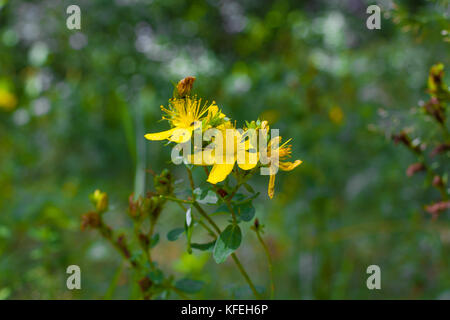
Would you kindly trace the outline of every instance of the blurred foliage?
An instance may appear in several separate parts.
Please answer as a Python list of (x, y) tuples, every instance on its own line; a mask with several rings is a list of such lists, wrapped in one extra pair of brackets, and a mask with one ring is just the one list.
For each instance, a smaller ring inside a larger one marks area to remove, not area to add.
[[(142, 134), (162, 130), (159, 107), (173, 91), (169, 83), (190, 75), (197, 76), (196, 87), (200, 96), (213, 98), (241, 124), (261, 116), (293, 140), (294, 157), (305, 161), (294, 173), (278, 177), (274, 201), (264, 197), (255, 205), (258, 217), (263, 221), (274, 264), (277, 299), (450, 298), (450, 234), (448, 209), (434, 222), (422, 206), (437, 200), (441, 194), (418, 175), (407, 177), (404, 169), (416, 159), (407, 149), (394, 146), (389, 137), (406, 127), (417, 136), (432, 140), (439, 128), (429, 126), (430, 117), (417, 117), (417, 105), (428, 100), (427, 83), (429, 67), (439, 62), (449, 67), (449, 1), (380, 1), (382, 15), (381, 30), (366, 30), (366, 7), (373, 2), (360, 0), (303, 2), (292, 0), (199, 1), (159, 0), (77, 1), (82, 13), (82, 30), (67, 30), (65, 22), (70, 1), (0, 1), (0, 298), (24, 299), (136, 298), (138, 290), (128, 268), (123, 268), (122, 257), (93, 233), (80, 232), (81, 214), (89, 210), (88, 196), (98, 187), (110, 195), (108, 223), (119, 229), (129, 226), (123, 216), (129, 193), (142, 194), (151, 181), (146, 170), (162, 171), (170, 159), (162, 144), (146, 144)], [(156, 257), (163, 269), (177, 276), (203, 280), (206, 284), (196, 298), (252, 297), (230, 262), (219, 266), (202, 254), (187, 255), (184, 244), (161, 238)], [(257, 285), (267, 286), (266, 268), (254, 232), (243, 233), (247, 243), (237, 251)], [(366, 268), (375, 263), (382, 269), (382, 290), (374, 292), (366, 288)], [(72, 264), (81, 266), (82, 290), (66, 290), (66, 267)], [(159, 218), (161, 226), (171, 230), (185, 220), (184, 214), (175, 206)], [(266, 195), (267, 177), (258, 177), (254, 190)], [(174, 167), (175, 175), (185, 179), (181, 168)], [(448, 164), (448, 151), (438, 163)], [(178, 181), (180, 188), (187, 187), (188, 181)], [(448, 70), (444, 82), (450, 83)]]

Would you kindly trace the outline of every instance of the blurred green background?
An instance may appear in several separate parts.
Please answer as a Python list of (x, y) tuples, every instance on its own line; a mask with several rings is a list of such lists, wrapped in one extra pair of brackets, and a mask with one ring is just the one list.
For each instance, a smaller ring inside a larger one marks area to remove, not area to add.
[[(416, 159), (404, 148), (393, 144), (389, 135), (407, 126), (416, 133), (431, 137), (435, 128), (412, 111), (421, 100), (427, 100), (426, 83), (429, 68), (438, 61), (446, 64), (449, 84), (449, 1), (376, 1), (382, 8), (381, 30), (366, 29), (366, 7), (374, 1), (349, 0), (341, 1), (251, 0), (209, 1), (153, 0), (44, 1), (0, 0), (0, 299), (91, 299), (104, 297), (116, 274), (119, 283), (110, 298), (134, 298), (133, 276), (127, 269), (120, 273), (121, 257), (95, 232), (80, 232), (80, 215), (92, 208), (87, 196), (97, 188), (108, 192), (112, 211), (108, 221), (117, 228), (126, 228), (127, 196), (152, 184), (144, 169), (172, 168), (179, 179), (186, 179), (183, 169), (170, 164), (170, 148), (160, 143), (145, 141), (142, 134), (168, 128), (161, 122), (159, 106), (166, 103), (174, 88), (171, 83), (191, 74), (197, 77), (194, 90), (201, 96), (216, 103), (242, 127), (244, 120), (266, 119), (286, 138), (292, 137), (293, 156), (304, 161), (295, 171), (278, 175), (274, 200), (267, 198), (267, 177), (257, 177), (250, 182), (261, 195), (256, 205), (257, 215), (266, 228), (265, 238), (273, 255), (277, 299), (321, 299), (450, 298), (450, 225), (448, 212), (433, 223), (422, 207), (439, 198), (439, 193), (425, 185), (423, 176), (406, 177), (405, 170)], [(195, 298), (249, 298), (252, 294), (242, 289), (244, 282), (230, 261), (218, 266), (208, 254), (187, 255), (183, 241), (168, 242), (164, 235), (154, 257), (167, 273), (205, 280), (206, 286)], [(258, 286), (268, 286), (267, 262), (253, 232), (244, 231), (244, 245), (236, 252)], [(185, 220), (177, 206), (165, 211), (158, 227), (162, 235)], [(81, 266), (82, 290), (70, 291), (66, 288), (66, 266), (73, 264)], [(366, 268), (373, 263), (382, 267), (382, 290), (368, 290)], [(66, 29), (66, 8), (72, 4), (80, 5), (82, 30)], [(194, 173), (197, 181), (204, 179), (202, 170)]]

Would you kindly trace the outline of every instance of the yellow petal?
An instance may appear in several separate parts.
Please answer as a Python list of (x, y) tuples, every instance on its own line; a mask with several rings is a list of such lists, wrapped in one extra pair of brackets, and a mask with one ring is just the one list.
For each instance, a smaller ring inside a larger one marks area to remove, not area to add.
[(175, 129), (172, 134), (168, 139), (169, 140), (176, 143), (184, 143), (190, 140), (191, 136), (192, 136), (193, 126), (192, 127), (186, 128), (175, 128)]
[(145, 135), (145, 138), (149, 140), (164, 140), (169, 138), (173, 133), (176, 129), (177, 128), (174, 128), (169, 130), (156, 133), (150, 133)]
[(279, 168), (284, 171), (290, 171), (292, 170), (302, 163), (302, 161), (300, 160), (296, 160), (296, 161), (292, 163), (293, 162), (280, 162), (279, 164)]
[(247, 151), (245, 151), (244, 156), (245, 154), (245, 159), (242, 159), (245, 161), (240, 161), (240, 155), (238, 152), (237, 162), (239, 167), (243, 170), (250, 170), (254, 168), (257, 164), (259, 160), (259, 154), (257, 153), (251, 153)]
[(239, 164), (238, 162), (238, 166), (243, 170), (250, 170), (254, 168), (256, 166), (257, 162), (255, 163), (249, 163)]
[(269, 195), (270, 199), (272, 199), (274, 195), (275, 176), (276, 175), (270, 175), (270, 177), (268, 187), (268, 197)]
[(210, 183), (215, 184), (222, 181), (226, 179), (226, 178), (231, 172), (234, 166), (234, 162), (233, 164), (215, 164), (212, 169), (208, 177), (207, 181)]

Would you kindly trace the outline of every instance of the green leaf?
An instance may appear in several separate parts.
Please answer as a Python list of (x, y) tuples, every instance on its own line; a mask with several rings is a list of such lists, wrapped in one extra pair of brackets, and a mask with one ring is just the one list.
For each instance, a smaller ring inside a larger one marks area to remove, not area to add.
[(216, 263), (223, 263), (229, 255), (235, 251), (240, 245), (242, 237), (241, 231), (238, 225), (231, 224), (227, 226), (227, 227), (220, 235), (215, 244), (213, 252), (213, 256)]
[(207, 195), (208, 191), (207, 189), (203, 189), (199, 187), (197, 187), (193, 192), (196, 196), (197, 200), (203, 198)]
[(151, 271), (148, 275), (151, 280), (156, 284), (160, 284), (164, 278), (163, 272), (159, 269), (154, 270), (156, 271)]
[(245, 183), (243, 185), (248, 192), (254, 194), (255, 192), (254, 190), (249, 184)]
[(185, 230), (184, 228), (175, 228), (168, 232), (167, 237), (168, 240), (171, 241), (176, 241)]
[(236, 193), (238, 194), (235, 194), (232, 200), (235, 202), (239, 202), (244, 200), (246, 197), (245, 195), (241, 193)]
[(229, 210), (226, 204), (223, 204), (217, 208), (213, 213), (213, 214), (224, 213), (229, 213)]
[(191, 243), (191, 247), (198, 250), (204, 251), (208, 251), (212, 252), (216, 241), (214, 239), (214, 241), (202, 244), (195, 243)]
[(187, 293), (191, 293), (191, 294), (199, 292), (203, 287), (204, 283), (202, 281), (189, 279), (180, 279), (182, 280), (178, 280), (175, 284), (175, 287), (180, 290)]
[(218, 200), (217, 195), (211, 190), (206, 190), (208, 189), (203, 190), (199, 188), (197, 188), (194, 190), (194, 194), (196, 195), (197, 202), (201, 203), (202, 204), (216, 204)]
[(235, 210), (236, 213), (239, 218), (244, 221), (251, 221), (255, 215), (255, 209), (250, 201), (245, 203), (242, 203), (244, 204), (234, 206)]
[(158, 233), (156, 234), (154, 234), (151, 239), (150, 244), (150, 248), (152, 248), (156, 246), (159, 241), (159, 237), (160, 238)]

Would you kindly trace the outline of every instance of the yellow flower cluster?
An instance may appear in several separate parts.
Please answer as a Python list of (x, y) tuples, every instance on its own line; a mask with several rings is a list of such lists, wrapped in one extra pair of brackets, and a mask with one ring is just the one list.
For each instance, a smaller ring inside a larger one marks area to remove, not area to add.
[[(145, 138), (149, 140), (166, 140), (177, 143), (185, 143), (190, 141), (194, 132), (198, 130), (205, 131), (212, 128), (218, 131), (223, 138), (221, 145), (209, 151), (207, 146), (195, 151), (194, 145), (194, 154), (190, 159), (200, 159), (200, 161), (190, 161), (195, 165), (213, 165), (207, 180), (210, 184), (215, 184), (225, 180), (232, 171), (236, 162), (239, 168), (243, 170), (251, 170), (258, 166), (269, 167), (269, 181), (268, 194), (271, 199), (274, 194), (275, 173), (279, 170), (290, 171), (302, 163), (301, 159), (293, 162), (285, 160), (291, 156), (291, 145), (288, 145), (289, 140), (281, 145), (282, 138), (278, 136), (270, 139), (268, 122), (259, 120), (250, 122), (242, 129), (237, 129), (234, 123), (225, 115), (221, 111), (215, 102), (205, 103), (198, 97), (190, 94), (195, 77), (188, 77), (179, 82), (173, 98), (169, 100), (169, 104), (167, 108), (163, 106), (160, 107), (163, 113), (162, 119), (169, 122), (171, 129), (161, 132), (145, 134)], [(255, 140), (245, 138), (250, 129), (254, 130), (251, 132), (259, 132), (259, 139), (263, 139), (263, 150), (257, 151)], [(238, 160), (240, 154), (245, 158)], [(260, 161), (263, 157), (266, 161)]]

